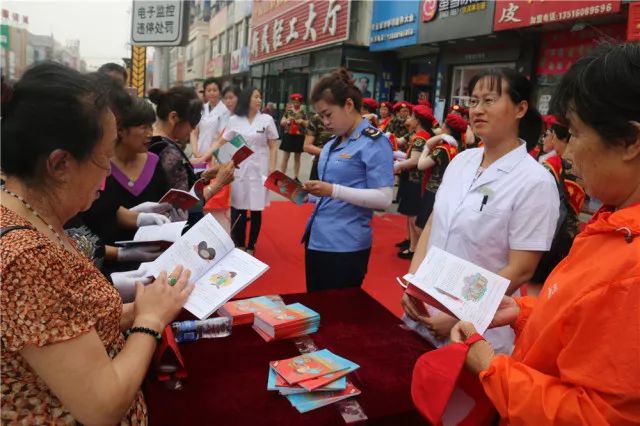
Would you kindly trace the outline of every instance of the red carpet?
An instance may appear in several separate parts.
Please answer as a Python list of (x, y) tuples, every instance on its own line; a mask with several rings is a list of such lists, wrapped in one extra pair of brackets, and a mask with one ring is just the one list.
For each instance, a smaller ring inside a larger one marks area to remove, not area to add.
[[(305, 292), (304, 249), (300, 242), (307, 220), (313, 209), (313, 205), (298, 206), (290, 202), (275, 201), (264, 211), (262, 229), (256, 248), (256, 257), (270, 265), (270, 269), (259, 279), (237, 297), (248, 297), (267, 294), (284, 294)], [(396, 256), (397, 250), (393, 245), (406, 235), (406, 218), (400, 215), (389, 214), (382, 216), (375, 216), (373, 222), (373, 247), (369, 265), (369, 270), (362, 288), (395, 315), (400, 316), (402, 311), (400, 304), (402, 289), (396, 282), (395, 277), (405, 275), (409, 266), (409, 261), (400, 259)]]

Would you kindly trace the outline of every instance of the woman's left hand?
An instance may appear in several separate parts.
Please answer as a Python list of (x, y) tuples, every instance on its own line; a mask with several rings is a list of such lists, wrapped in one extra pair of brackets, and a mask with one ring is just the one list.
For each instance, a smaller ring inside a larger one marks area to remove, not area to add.
[(427, 318), (423, 321), (431, 333), (437, 338), (441, 340), (445, 339), (449, 336), (451, 332), (453, 327), (458, 323), (458, 319), (449, 315), (442, 313), (437, 313), (437, 314)]
[[(476, 375), (488, 368), (495, 355), (494, 351), (490, 343), (485, 340), (481, 340), (472, 344), (469, 348), (465, 362), (466, 368)], [(462, 343), (472, 335), (477, 332), (473, 324), (465, 321), (460, 321), (452, 328), (450, 336), (452, 342), (458, 343)]]
[(303, 188), (311, 194), (318, 197), (331, 197), (333, 190), (333, 184), (317, 180), (312, 180), (304, 183)]

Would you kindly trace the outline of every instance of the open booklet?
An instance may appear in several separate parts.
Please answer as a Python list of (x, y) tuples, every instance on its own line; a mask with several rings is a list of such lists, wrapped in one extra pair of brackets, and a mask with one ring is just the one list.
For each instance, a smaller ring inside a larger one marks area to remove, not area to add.
[(267, 178), (264, 183), (264, 186), (268, 189), (292, 201), (297, 204), (303, 204), (305, 198), (308, 194), (308, 192), (304, 190), (301, 183), (289, 177), (280, 171), (273, 171)]
[(161, 271), (171, 272), (177, 265), (181, 265), (191, 270), (191, 281), (195, 283), (195, 288), (184, 307), (200, 319), (207, 318), (228, 300), (263, 274), (270, 267), (252, 256), (234, 247), (233, 241), (211, 214), (207, 214), (193, 226), (179, 239), (154, 261), (145, 265), (147, 275), (157, 277)]
[(448, 312), (460, 319), (473, 323), (477, 331), (481, 334), (485, 332), (493, 318), (510, 282), (509, 280), (436, 247), (431, 247), (415, 274), (408, 274), (403, 277), (409, 284), (407, 288), (407, 293), (422, 300), (431, 305)]
[(248, 157), (253, 154), (253, 151), (247, 146), (246, 141), (241, 135), (237, 134), (232, 139), (220, 147), (214, 154), (219, 163), (223, 164), (233, 160), (235, 166), (237, 166)]
[(190, 191), (187, 191), (173, 188), (163, 195), (163, 196), (159, 201), (159, 203), (168, 203), (177, 209), (187, 210), (196, 205), (203, 197), (202, 192), (206, 183), (203, 179), (198, 179), (194, 184)]
[(141, 226), (135, 234), (133, 240), (125, 241), (116, 241), (114, 245), (124, 247), (150, 245), (155, 245), (165, 250), (181, 237), (184, 228), (187, 222), (185, 221), (180, 221), (178, 222), (172, 222), (160, 225), (155, 225)]

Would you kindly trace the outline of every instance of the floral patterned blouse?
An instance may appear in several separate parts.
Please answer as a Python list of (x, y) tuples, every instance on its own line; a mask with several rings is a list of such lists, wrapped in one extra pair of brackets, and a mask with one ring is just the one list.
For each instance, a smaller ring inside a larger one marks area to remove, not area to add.
[[(95, 329), (110, 357), (114, 358), (124, 345), (124, 339), (119, 326), (122, 310), (122, 301), (118, 293), (87, 257), (70, 252), (35, 229), (21, 229), (4, 234), (0, 246), (1, 282), (0, 289), (1, 391), (1, 424), (54, 424), (58, 425), (75, 424), (75, 419), (21, 356), (20, 351), (29, 344), (40, 347), (69, 340)], [(121, 424), (124, 425), (142, 425), (147, 423), (147, 409), (140, 390)], [(16, 225), (31, 226), (27, 221), (2, 205), (0, 216), (0, 227)]]

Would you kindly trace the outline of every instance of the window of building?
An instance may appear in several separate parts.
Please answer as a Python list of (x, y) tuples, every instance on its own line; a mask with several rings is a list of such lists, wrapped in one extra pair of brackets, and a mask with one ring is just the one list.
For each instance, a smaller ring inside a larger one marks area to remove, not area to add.
[(228, 41), (228, 49), (227, 53), (231, 53), (235, 48), (235, 34), (234, 27), (232, 26), (230, 27), (229, 27), (227, 31)]
[(243, 32), (244, 20), (235, 25), (235, 39), (236, 43), (235, 44), (235, 48), (236, 50), (240, 48), (246, 44), (243, 44)]
[(218, 39), (217, 37), (210, 40), (210, 58), (212, 58), (218, 55)]
[(248, 46), (249, 44), (249, 31), (250, 27), (249, 22), (249, 17), (248, 17), (244, 19), (243, 32), (243, 39), (242, 46)]

